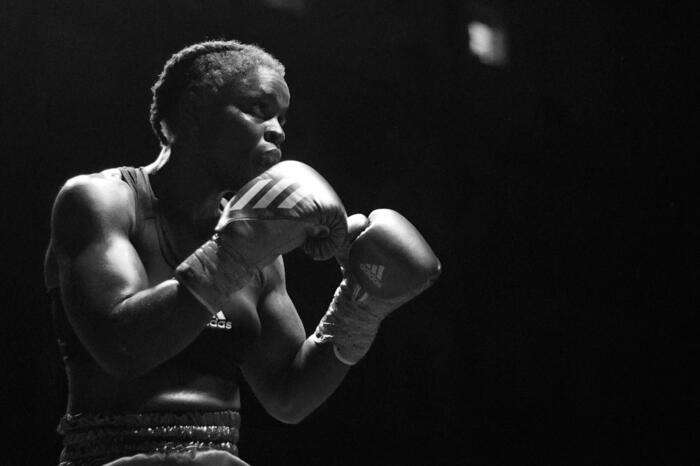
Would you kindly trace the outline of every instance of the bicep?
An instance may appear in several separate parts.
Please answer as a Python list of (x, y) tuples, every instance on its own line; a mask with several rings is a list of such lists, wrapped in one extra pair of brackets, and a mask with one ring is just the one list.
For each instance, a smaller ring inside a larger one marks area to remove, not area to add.
[(303, 324), (287, 292), (284, 277), (284, 265), (280, 257), (271, 267), (268, 279), (272, 282), (262, 297), (258, 305), (258, 311), (261, 327), (260, 335), (246, 352), (245, 359), (241, 366), (245, 378), (263, 405), (269, 408), (279, 401), (278, 397), (287, 371), (292, 365), (299, 349), (306, 338)]
[(117, 305), (126, 298), (147, 287), (148, 281), (143, 265), (129, 238), (129, 233), (133, 220), (130, 214), (133, 209), (132, 201), (126, 191), (114, 181), (93, 177), (81, 177), (66, 184), (57, 197), (52, 214), (52, 234), (58, 265), (61, 290), (68, 319), (83, 343), (91, 350), (99, 351), (100, 344), (105, 341), (106, 333), (110, 331), (108, 324)]
[(120, 302), (147, 287), (148, 280), (142, 263), (129, 239), (123, 235), (115, 233), (100, 238), (96, 238), (84, 247), (75, 256), (59, 255), (59, 272), (62, 294), (68, 301), (69, 312), (89, 312), (98, 314), (102, 317), (107, 317)]

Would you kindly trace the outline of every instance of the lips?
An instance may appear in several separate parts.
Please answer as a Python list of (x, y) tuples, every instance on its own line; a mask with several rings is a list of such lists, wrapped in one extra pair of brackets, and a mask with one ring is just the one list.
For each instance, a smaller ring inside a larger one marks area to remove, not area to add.
[(282, 155), (281, 151), (277, 148), (273, 148), (264, 151), (260, 153), (253, 156), (252, 163), (255, 173), (259, 174), (270, 168), (281, 160)]
[(258, 155), (253, 156), (253, 165), (257, 168), (262, 168), (266, 170), (277, 163), (282, 159), (282, 151), (275, 147), (275, 148), (266, 150)]

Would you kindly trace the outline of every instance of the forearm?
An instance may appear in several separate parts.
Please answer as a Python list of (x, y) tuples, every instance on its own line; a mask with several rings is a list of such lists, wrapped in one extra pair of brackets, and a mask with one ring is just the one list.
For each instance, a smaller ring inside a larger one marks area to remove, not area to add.
[(332, 395), (344, 378), (350, 367), (340, 362), (334, 353), (332, 344), (319, 344), (313, 338), (309, 338), (304, 341), (286, 374), (280, 388), (283, 394), (280, 398), (285, 400), (285, 420), (292, 423), (301, 421)]
[(104, 332), (113, 343), (111, 351), (105, 352), (104, 363), (115, 375), (128, 378), (139, 376), (171, 358), (185, 348), (201, 333), (211, 316), (178, 281), (171, 279), (150, 288), (138, 292), (117, 304), (113, 309), (108, 320), (102, 324), (106, 327)]

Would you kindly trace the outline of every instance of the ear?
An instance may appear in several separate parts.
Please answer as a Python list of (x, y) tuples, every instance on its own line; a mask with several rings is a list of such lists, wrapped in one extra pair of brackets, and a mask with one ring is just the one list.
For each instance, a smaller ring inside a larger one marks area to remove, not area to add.
[(177, 131), (179, 143), (188, 143), (197, 142), (200, 133), (201, 123), (200, 119), (201, 115), (200, 109), (201, 105), (201, 100), (194, 90), (189, 90), (180, 97), (178, 104), (179, 122)]

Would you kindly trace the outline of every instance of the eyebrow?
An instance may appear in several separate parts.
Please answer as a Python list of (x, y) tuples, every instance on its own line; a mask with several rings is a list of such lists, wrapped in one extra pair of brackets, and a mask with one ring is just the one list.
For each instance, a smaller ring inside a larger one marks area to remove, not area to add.
[(282, 95), (272, 91), (263, 90), (260, 94), (260, 96), (271, 100), (277, 105), (286, 111), (289, 107), (289, 100), (285, 104), (283, 100)]

